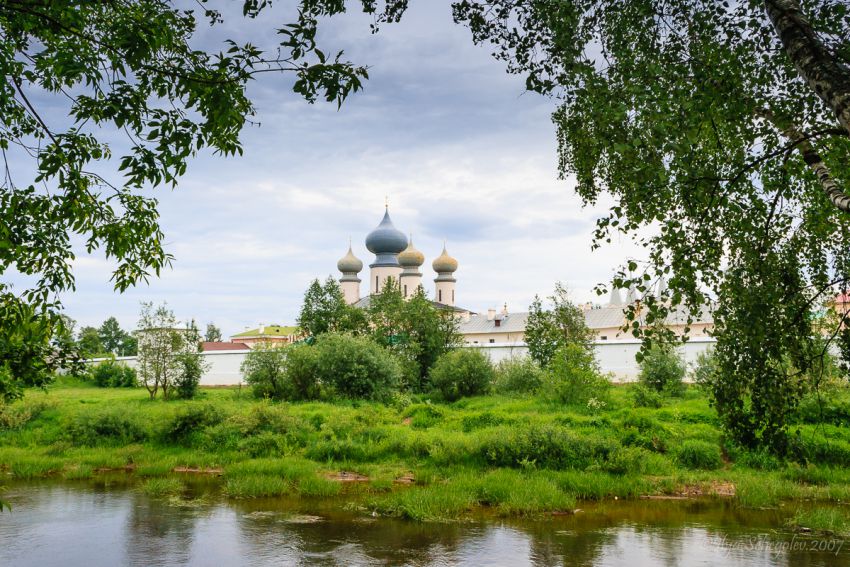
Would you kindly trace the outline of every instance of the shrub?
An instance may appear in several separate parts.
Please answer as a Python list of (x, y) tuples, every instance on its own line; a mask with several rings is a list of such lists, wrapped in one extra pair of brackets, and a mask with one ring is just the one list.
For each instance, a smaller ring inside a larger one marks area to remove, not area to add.
[(205, 363), (199, 354), (195, 353), (184, 353), (177, 356), (180, 370), (174, 381), (174, 387), (177, 398), (186, 400), (195, 398), (203, 373), (208, 369), (209, 363)]
[(314, 347), (316, 351), (318, 376), (319, 382), (333, 387), (336, 393), (344, 397), (356, 399), (370, 399), (388, 401), (401, 382), (402, 368), (395, 356), (370, 339), (343, 334), (330, 333), (319, 336)]
[(285, 376), (285, 371), (287, 355), (287, 349), (269, 345), (259, 344), (247, 354), (240, 368), (246, 383), (251, 386), (255, 396), (261, 398), (284, 399), (286, 395)]
[(248, 455), (252, 458), (269, 457), (277, 457), (285, 455), (288, 449), (288, 444), (285, 436), (268, 432), (264, 432), (257, 435), (245, 437), (238, 444), (238, 449), (240, 453)]
[(561, 403), (587, 406), (592, 399), (596, 401), (594, 405), (605, 400), (610, 389), (610, 381), (600, 374), (593, 352), (589, 349), (577, 344), (567, 344), (557, 350), (548, 367), (545, 380), (548, 394)]
[(297, 344), (286, 348), (286, 360), (284, 376), (284, 390), (286, 399), (295, 400), (310, 400), (319, 399), (321, 392), (318, 377), (318, 359), (319, 351), (309, 345), (303, 344)]
[(584, 469), (591, 465), (604, 461), (619, 445), (612, 440), (593, 435), (578, 437), (564, 428), (551, 426), (533, 426), (526, 428), (515, 428), (501, 427), (490, 430), (480, 445), (481, 454), (487, 463), (494, 466), (517, 467), (525, 468), (532, 467), (560, 469), (571, 468)]
[(640, 362), (639, 380), (642, 384), (657, 391), (673, 395), (680, 395), (683, 391), (683, 381), (686, 369), (685, 365), (678, 353), (674, 348), (666, 346), (655, 346), (646, 353)]
[(92, 380), (96, 386), (104, 388), (111, 387), (136, 387), (138, 384), (135, 370), (125, 365), (114, 360), (107, 360), (93, 367), (90, 373)]
[(118, 409), (111, 409), (103, 412), (85, 412), (74, 417), (65, 427), (65, 433), (74, 444), (92, 446), (107, 443), (122, 445), (143, 441), (148, 435), (137, 416)]
[(630, 391), (633, 403), (635, 407), (660, 408), (663, 404), (663, 397), (659, 392), (642, 384), (636, 384)]
[(531, 358), (522, 357), (503, 360), (496, 366), (494, 388), (498, 393), (529, 393), (537, 391), (543, 383), (544, 372)]
[(698, 354), (696, 362), (692, 374), (693, 379), (695, 384), (706, 391), (711, 391), (716, 381), (720, 369), (715, 355), (712, 349)]
[(223, 421), (225, 415), (215, 406), (210, 404), (196, 405), (192, 404), (180, 408), (171, 420), (166, 422), (162, 435), (167, 442), (185, 443), (192, 435), (201, 431), (207, 427), (217, 425)]
[(705, 441), (695, 440), (686, 440), (681, 445), (676, 453), (677, 460), (681, 465), (691, 469), (704, 469), (711, 470), (716, 469), (722, 466), (722, 458), (720, 450), (717, 445)]
[(453, 401), (463, 397), (483, 394), (487, 392), (493, 381), (495, 372), (489, 359), (484, 353), (477, 349), (464, 348), (448, 352), (440, 357), (430, 371), (430, 379), (433, 386), (440, 391), (446, 400)]

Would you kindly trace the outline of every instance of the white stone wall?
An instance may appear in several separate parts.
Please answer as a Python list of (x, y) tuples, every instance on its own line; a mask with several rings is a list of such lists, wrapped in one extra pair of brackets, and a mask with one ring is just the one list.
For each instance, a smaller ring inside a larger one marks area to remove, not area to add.
[[(594, 346), (600, 367), (603, 372), (612, 374), (615, 381), (622, 382), (636, 381), (638, 373), (638, 366), (635, 360), (635, 355), (640, 347), (640, 342), (635, 340), (624, 340), (620, 341), (595, 341)], [(211, 351), (202, 354), (210, 364), (210, 370), (204, 374), (201, 380), (202, 386), (220, 386), (240, 384), (243, 380), (240, 371), (240, 367), (248, 352), (244, 351)], [(528, 348), (524, 345), (515, 345), (503, 343), (490, 344), (467, 345), (467, 348), (474, 348), (483, 350), (494, 363), (514, 357), (528, 356)], [(679, 350), (690, 370), (698, 355), (712, 347), (716, 340), (709, 338), (695, 338), (681, 346)], [(118, 360), (136, 369), (136, 357), (118, 357)], [(91, 361), (96, 363), (103, 359)]]
[[(640, 341), (629, 339), (614, 341), (594, 341), (594, 347), (596, 354), (597, 360), (603, 373), (612, 374), (616, 382), (628, 382), (637, 380), (639, 369), (635, 357), (640, 348)], [(465, 345), (468, 347), (480, 349), (486, 353), (494, 363), (513, 357), (528, 356), (527, 346), (504, 343), (494, 344)], [(712, 347), (716, 341), (710, 337), (693, 339), (678, 348), (688, 367), (689, 373), (696, 361), (698, 355)], [(686, 376), (686, 380), (690, 380), (690, 376)]]

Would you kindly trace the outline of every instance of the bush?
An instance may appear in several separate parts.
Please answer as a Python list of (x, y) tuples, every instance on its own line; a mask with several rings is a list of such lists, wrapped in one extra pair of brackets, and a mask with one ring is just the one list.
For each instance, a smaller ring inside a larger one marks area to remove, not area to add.
[(569, 344), (558, 348), (547, 369), (545, 381), (548, 393), (558, 401), (565, 404), (574, 404), (587, 406), (590, 401), (591, 407), (604, 402), (610, 389), (610, 381), (600, 374), (593, 352), (589, 349), (577, 344)]
[(286, 360), (283, 385), (286, 399), (293, 400), (312, 400), (320, 398), (321, 392), (318, 377), (319, 372), (318, 363), (319, 350), (305, 344), (300, 344), (286, 347)]
[(671, 395), (680, 395), (683, 391), (683, 381), (686, 369), (684, 362), (674, 348), (666, 346), (655, 346), (646, 353), (640, 362), (639, 380), (642, 384), (657, 391)]
[(96, 413), (87, 411), (76, 416), (65, 426), (65, 433), (72, 442), (78, 445), (94, 446), (106, 443), (107, 444), (125, 445), (142, 441), (148, 436), (138, 417), (133, 414), (129, 414), (122, 410), (115, 409)]
[(663, 404), (663, 398), (661, 393), (642, 384), (637, 384), (632, 388), (631, 393), (632, 400), (635, 407), (660, 408)]
[(200, 355), (195, 353), (184, 353), (177, 356), (178, 360), (180, 371), (174, 382), (175, 393), (177, 398), (186, 400), (194, 398), (198, 389), (202, 375), (207, 370), (208, 362), (206, 365)]
[(493, 381), (495, 372), (489, 358), (478, 349), (463, 348), (446, 353), (440, 357), (430, 371), (430, 379), (433, 386), (442, 393), (445, 400), (452, 401), (465, 397), (483, 394), (488, 391)]
[(260, 344), (250, 351), (241, 365), (240, 370), (247, 384), (251, 386), (255, 396), (262, 398), (267, 398), (279, 400), (286, 397), (287, 389), (285, 383), (285, 372), (288, 349), (269, 345)]
[(537, 391), (543, 383), (544, 373), (540, 367), (529, 357), (505, 359), (496, 366), (494, 388), (498, 393), (529, 393)]
[(93, 367), (90, 372), (91, 377), (96, 386), (104, 388), (111, 387), (136, 387), (138, 384), (135, 370), (125, 365), (114, 360), (107, 360)]
[(698, 354), (692, 374), (695, 384), (706, 391), (710, 392), (716, 382), (720, 370), (715, 356), (713, 350), (709, 350)]
[(363, 337), (356, 337), (344, 334), (329, 333), (319, 336), (314, 347), (316, 358), (317, 377), (320, 383), (330, 385), (341, 396), (357, 399), (369, 399), (387, 401), (398, 388), (402, 377), (402, 368), (395, 356), (370, 339)]
[(495, 466), (526, 468), (530, 467), (560, 469), (570, 468), (583, 470), (591, 465), (603, 462), (619, 446), (615, 441), (594, 435), (577, 437), (565, 428), (552, 426), (533, 426), (525, 428), (503, 427), (491, 429), (480, 446), (481, 455), (488, 464)]
[(719, 447), (715, 444), (704, 441), (696, 440), (686, 440), (681, 445), (676, 453), (677, 460), (681, 465), (691, 469), (702, 469), (713, 470), (721, 467), (723, 463), (721, 453)]
[(193, 434), (201, 432), (205, 428), (219, 424), (223, 421), (224, 416), (218, 408), (210, 403), (201, 405), (187, 405), (179, 409), (172, 419), (165, 424), (162, 434), (167, 442), (186, 443)]

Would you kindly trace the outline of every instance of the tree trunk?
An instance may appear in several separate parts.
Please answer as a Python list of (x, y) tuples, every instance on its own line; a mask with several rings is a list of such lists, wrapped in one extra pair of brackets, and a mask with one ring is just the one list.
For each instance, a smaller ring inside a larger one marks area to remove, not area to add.
[(782, 43), (786, 53), (797, 69), (800, 75), (823, 101), (832, 109), (842, 127), (850, 134), (850, 68), (840, 63), (829, 51), (813, 30), (810, 23), (803, 13), (797, 0), (765, 0), (766, 11)]

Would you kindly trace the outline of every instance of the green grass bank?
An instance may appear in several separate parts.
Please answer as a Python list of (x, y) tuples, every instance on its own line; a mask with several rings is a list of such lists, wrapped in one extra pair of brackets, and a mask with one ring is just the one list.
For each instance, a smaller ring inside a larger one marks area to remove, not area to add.
[(392, 405), (364, 402), (271, 403), (254, 399), (246, 389), (204, 389), (194, 401), (151, 401), (141, 389), (104, 389), (62, 381), (45, 392), (29, 391), (24, 400), (6, 407), (0, 415), (0, 470), (16, 480), (49, 477), (76, 480), (119, 471), (135, 478), (140, 489), (153, 496), (179, 496), (189, 478), (204, 474), (216, 480), (226, 498), (298, 497), (337, 499), (340, 505), (420, 521), (450, 521), (482, 509), (505, 516), (571, 513), (583, 500), (711, 497), (727, 499), (743, 507), (798, 507), (795, 526), (847, 534), (850, 491), (850, 430), (837, 412), (828, 424), (800, 423), (800, 442), (805, 449), (805, 462), (782, 462), (769, 455), (736, 450), (724, 444), (715, 412), (701, 391), (689, 387), (682, 397), (666, 399), (661, 408), (634, 408), (631, 385), (615, 386), (603, 407), (567, 407), (539, 397), (481, 396), (440, 404), (420, 395)]

